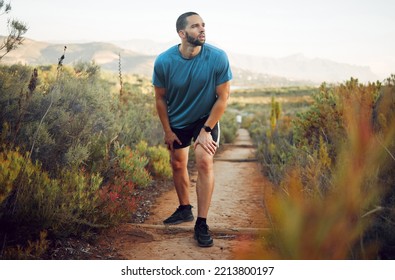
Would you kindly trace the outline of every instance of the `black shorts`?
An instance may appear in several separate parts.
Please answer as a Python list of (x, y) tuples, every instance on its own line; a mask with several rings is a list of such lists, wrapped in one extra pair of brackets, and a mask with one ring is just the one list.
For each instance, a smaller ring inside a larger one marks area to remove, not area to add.
[[(184, 128), (180, 129), (178, 129), (172, 128), (172, 131), (176, 134), (178, 138), (182, 143), (182, 145), (178, 144), (176, 141), (172, 144), (175, 149), (179, 149), (187, 147), (191, 145), (192, 141), (193, 138), (194, 142), (196, 140), (208, 117), (204, 117), (206, 118), (201, 119), (194, 123)], [(213, 140), (217, 143), (217, 147), (219, 144), (219, 140), (220, 132), (219, 123), (217, 123), (214, 127), (211, 132)]]

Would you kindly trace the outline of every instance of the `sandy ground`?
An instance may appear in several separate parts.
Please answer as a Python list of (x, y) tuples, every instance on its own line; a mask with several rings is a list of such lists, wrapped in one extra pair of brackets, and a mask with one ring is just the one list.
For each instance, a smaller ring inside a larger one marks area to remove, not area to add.
[[(209, 248), (199, 248), (193, 238), (194, 221), (179, 225), (165, 226), (161, 222), (176, 210), (178, 202), (174, 188), (158, 198), (147, 220), (142, 224), (123, 224), (102, 237), (115, 249), (119, 258), (133, 260), (211, 260), (254, 259), (261, 250), (260, 233), (268, 228), (269, 224), (265, 210), (264, 199), (270, 192), (269, 186), (260, 169), (260, 165), (255, 160), (255, 149), (246, 130), (240, 129), (236, 140), (234, 144), (223, 147), (222, 151), (216, 155), (214, 164), (215, 174), (215, 188), (208, 218), (208, 224), (214, 238), (214, 246)], [(195, 218), (197, 210), (195, 188), (196, 174), (192, 171), (190, 194)]]

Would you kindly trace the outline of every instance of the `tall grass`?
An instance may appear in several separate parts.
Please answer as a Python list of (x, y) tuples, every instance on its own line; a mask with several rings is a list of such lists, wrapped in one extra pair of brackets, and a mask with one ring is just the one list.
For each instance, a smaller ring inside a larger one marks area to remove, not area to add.
[(263, 244), (266, 249), (256, 257), (270, 259), (361, 259), (394, 258), (393, 249), (395, 237), (392, 229), (395, 222), (394, 207), (394, 174), (395, 160), (394, 156), (395, 148), (394, 138), (395, 128), (394, 116), (395, 110), (395, 76), (391, 76), (384, 84), (374, 83), (364, 85), (353, 79), (335, 87), (322, 86), (319, 93), (310, 109), (297, 117), (294, 123), (294, 148), (291, 159), (283, 164), (284, 176), (274, 188), (274, 193), (265, 199), (272, 224), (272, 230), (264, 235)]

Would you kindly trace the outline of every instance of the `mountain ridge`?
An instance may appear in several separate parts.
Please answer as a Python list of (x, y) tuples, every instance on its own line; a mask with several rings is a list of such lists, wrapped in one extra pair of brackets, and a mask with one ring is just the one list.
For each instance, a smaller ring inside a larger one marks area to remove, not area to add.
[[(317, 84), (324, 82), (336, 83), (345, 81), (353, 77), (363, 81), (373, 81), (378, 79), (368, 66), (352, 65), (319, 58), (309, 58), (302, 54), (295, 54), (280, 58), (228, 53), (231, 65), (237, 84), (245, 86), (252, 85), (286, 85)], [(66, 44), (67, 48), (64, 64), (71, 64), (81, 61), (94, 61), (106, 71), (119, 71), (119, 58), (121, 58), (122, 71), (151, 77), (156, 55), (178, 42), (159, 43), (149, 40), (135, 40), (112, 42), (90, 42)], [(38, 41), (26, 38), (23, 44), (3, 58), (1, 62), (8, 64), (20, 63), (30, 65), (55, 64), (63, 53), (64, 44)]]

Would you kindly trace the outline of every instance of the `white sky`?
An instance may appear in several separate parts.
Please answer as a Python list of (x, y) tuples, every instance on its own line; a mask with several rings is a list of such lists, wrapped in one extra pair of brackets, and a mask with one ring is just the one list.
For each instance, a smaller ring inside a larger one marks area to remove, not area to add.
[(26, 37), (36, 40), (49, 41), (61, 41), (65, 43), (69, 41), (114, 41), (134, 39), (149, 39), (160, 42), (178, 41), (178, 36), (175, 31), (175, 21), (180, 14), (187, 11), (194, 11), (199, 13), (205, 21), (207, 42), (215, 44), (229, 52), (274, 57), (281, 57), (297, 53), (301, 53), (310, 58), (319, 57), (352, 64), (370, 66), (372, 70), (382, 78), (388, 77), (390, 73), (395, 73), (395, 0), (389, 0), (234, 0), (201, 0), (197, 1), (155, 0), (113, 0), (109, 1), (91, 0), (6, 0), (12, 3), (12, 14), (0, 16), (0, 34), (4, 34), (6, 30), (5, 19), (11, 17), (24, 21), (29, 27)]

